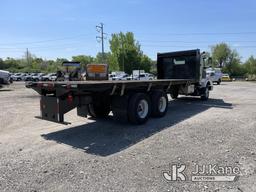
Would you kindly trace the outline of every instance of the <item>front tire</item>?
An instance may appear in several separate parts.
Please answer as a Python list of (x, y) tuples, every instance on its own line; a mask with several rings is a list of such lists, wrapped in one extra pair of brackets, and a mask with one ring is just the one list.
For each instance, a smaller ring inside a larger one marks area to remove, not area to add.
[(204, 89), (204, 91), (202, 95), (201, 96), (201, 100), (205, 101), (208, 100), (209, 96), (209, 86), (207, 85)]
[(128, 110), (128, 119), (131, 123), (136, 124), (144, 124), (148, 119), (150, 115), (151, 111), (151, 104), (149, 96), (143, 93), (136, 93), (132, 95), (129, 101)]

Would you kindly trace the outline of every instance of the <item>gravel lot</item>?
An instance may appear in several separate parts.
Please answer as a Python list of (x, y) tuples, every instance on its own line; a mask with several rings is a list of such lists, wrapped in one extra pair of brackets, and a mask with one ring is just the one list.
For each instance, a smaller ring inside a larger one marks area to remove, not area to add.
[[(0, 89), (0, 191), (119, 191), (164, 191), (177, 192), (181, 191), (192, 192), (206, 191), (235, 192), (256, 192), (256, 84), (248, 82), (230, 82), (215, 86), (209, 101), (203, 102), (196, 98), (183, 97), (175, 101), (170, 99), (168, 112), (165, 117), (158, 119), (151, 119), (146, 125), (134, 126), (113, 121), (111, 117), (105, 120), (95, 121), (91, 119), (86, 119), (76, 116), (76, 111), (72, 111), (66, 115), (66, 120), (73, 123), (69, 125), (61, 125), (35, 118), (39, 113), (39, 96), (33, 90), (25, 88), (23, 83), (15, 83), (10, 88)], [(167, 182), (162, 175), (162, 171), (168, 170), (172, 163), (181, 163), (187, 166), (185, 174), (189, 176), (195, 164), (203, 165), (216, 164), (220, 166), (227, 166), (239, 167), (240, 172), (238, 180), (234, 182), (203, 182), (181, 181)]]

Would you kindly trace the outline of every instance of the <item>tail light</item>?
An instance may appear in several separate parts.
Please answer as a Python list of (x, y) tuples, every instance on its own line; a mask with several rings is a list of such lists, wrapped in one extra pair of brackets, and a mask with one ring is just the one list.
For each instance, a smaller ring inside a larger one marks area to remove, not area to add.
[(67, 97), (67, 102), (70, 104), (72, 104), (73, 100), (73, 97), (70, 93)]

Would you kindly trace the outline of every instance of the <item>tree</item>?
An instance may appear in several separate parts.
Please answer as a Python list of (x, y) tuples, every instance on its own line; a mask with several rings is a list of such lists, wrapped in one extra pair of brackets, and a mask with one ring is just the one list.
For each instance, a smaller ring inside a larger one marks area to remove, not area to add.
[(142, 51), (141, 51), (139, 42), (135, 40), (134, 35), (132, 32), (128, 32), (125, 34), (121, 32), (117, 34), (112, 34), (112, 36), (109, 42), (110, 42), (111, 57), (110, 58), (110, 65), (114, 66), (118, 65), (119, 70), (126, 71), (124, 72), (130, 73), (135, 69), (139, 69), (141, 63), (141, 59), (143, 55)]
[(95, 59), (93, 58), (95, 57), (84, 55), (76, 55), (78, 56), (73, 56), (72, 59), (74, 61), (82, 63), (81, 64), (81, 66), (86, 67), (87, 64), (93, 63)]
[(21, 68), (22, 70), (21, 61), (13, 58), (7, 57), (5, 61), (4, 59), (4, 64), (8, 70), (13, 71), (15, 72), (20, 70)]
[(255, 78), (256, 74), (256, 58), (255, 58), (252, 56), (251, 55), (245, 63), (244, 66), (244, 70), (246, 71), (247, 75), (249, 78), (254, 76)]
[(105, 64), (106, 63), (108, 59), (107, 60), (108, 56), (109, 53), (104, 53), (104, 57), (102, 53), (103, 52), (98, 52), (95, 59), (94, 58), (95, 63), (99, 63), (97, 64), (103, 63), (103, 60)]
[[(111, 53), (109, 52), (105, 53), (104, 54), (104, 63), (108, 64), (109, 66), (109, 71), (118, 71), (119, 69), (118, 63), (113, 59), (115, 59)], [(96, 55), (95, 62), (96, 63), (102, 63), (103, 59), (102, 53), (100, 52)]]
[(243, 66), (242, 65), (240, 57), (237, 51), (236, 50), (232, 50), (226, 43), (221, 43), (212, 47), (212, 53), (213, 63), (213, 67), (221, 67), (223, 72), (226, 73), (230, 74), (232, 76), (244, 76), (246, 72)]
[(1, 57), (0, 60), (0, 69), (6, 69), (6, 66), (3, 60), (2, 59)]
[(142, 55), (140, 63), (140, 68), (145, 70), (145, 72), (150, 72), (152, 69), (152, 61), (148, 56), (144, 55)]
[(228, 73), (232, 76), (241, 76), (245, 75), (245, 72), (243, 66), (241, 64), (241, 60), (239, 55), (236, 50), (231, 50), (230, 54), (228, 56), (225, 66), (223, 68), (223, 72)]
[(231, 48), (225, 43), (222, 43), (218, 44), (212, 47), (212, 55), (213, 63), (214, 67), (224, 67), (228, 62), (230, 56), (232, 52)]

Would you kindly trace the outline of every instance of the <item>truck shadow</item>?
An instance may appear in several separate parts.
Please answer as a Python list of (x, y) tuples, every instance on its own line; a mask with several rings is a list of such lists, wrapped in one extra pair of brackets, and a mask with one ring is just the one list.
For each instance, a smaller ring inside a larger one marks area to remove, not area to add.
[(219, 108), (232, 109), (233, 105), (229, 103), (225, 103), (222, 99), (210, 99), (206, 102), (202, 102), (197, 98), (192, 98), (184, 97), (177, 100), (169, 102), (169, 108), (167, 113), (165, 117), (161, 118), (151, 119), (144, 125), (136, 126), (127, 124), (123, 124), (115, 121), (114, 122), (111, 116), (110, 118), (91, 123), (79, 126), (68, 128), (64, 130), (59, 131), (43, 135), (41, 136), (48, 140), (53, 140), (59, 143), (63, 143), (72, 146), (72, 147), (82, 149), (84, 152), (101, 156), (107, 156), (121, 151), (155, 134), (180, 122), (190, 118), (212, 107)]
[(0, 89), (0, 92), (7, 92), (14, 91), (12, 89)]

